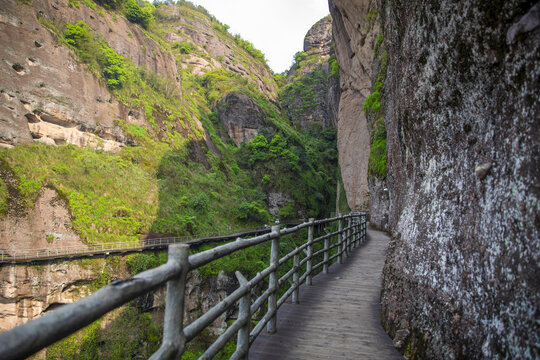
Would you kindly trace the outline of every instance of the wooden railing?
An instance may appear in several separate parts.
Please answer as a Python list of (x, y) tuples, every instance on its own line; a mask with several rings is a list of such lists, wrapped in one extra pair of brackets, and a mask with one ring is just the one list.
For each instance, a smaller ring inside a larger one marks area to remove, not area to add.
[[(291, 228), (282, 229), (278, 226), (273, 226), (270, 233), (247, 239), (241, 239), (189, 256), (189, 244), (170, 244), (168, 251), (168, 263), (141, 273), (132, 278), (117, 280), (87, 297), (58, 309), (0, 335), (0, 359), (22, 359), (71, 334), (98, 319), (106, 313), (160, 286), (167, 284), (163, 338), (161, 346), (149, 359), (178, 359), (183, 352), (185, 344), (199, 334), (230, 308), (238, 303), (238, 318), (206, 350), (200, 359), (211, 359), (236, 335), (236, 350), (230, 359), (246, 358), (251, 344), (265, 326), (270, 333), (276, 332), (276, 314), (279, 307), (291, 296), (292, 302), (297, 303), (300, 283), (311, 284), (313, 275), (320, 267), (324, 273), (335, 260), (341, 263), (353, 248), (365, 240), (367, 213), (355, 212), (323, 220), (313, 219)], [(239, 250), (260, 244), (271, 240), (270, 265), (248, 281), (238, 270), (236, 276), (240, 285), (235, 291), (187, 326), (183, 326), (185, 285), (188, 272)], [(296, 233), (305, 228), (309, 229), (306, 241), (279, 259), (280, 239), (286, 235)], [(252, 290), (268, 276), (268, 287), (259, 297), (251, 301)], [(315, 227), (324, 228), (337, 222), (337, 230), (314, 239)], [(252, 315), (259, 311), (267, 302), (267, 311), (252, 329)], [(278, 276), (278, 269), (293, 258), (293, 266), (282, 277)], [(278, 299), (279, 291), (289, 280), (290, 286)], [(323, 242), (322, 249), (315, 251), (315, 244)]]

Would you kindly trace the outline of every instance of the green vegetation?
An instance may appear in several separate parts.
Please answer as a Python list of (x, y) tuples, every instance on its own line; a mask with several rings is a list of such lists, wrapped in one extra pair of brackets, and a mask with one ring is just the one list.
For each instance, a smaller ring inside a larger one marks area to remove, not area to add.
[(152, 316), (147, 313), (141, 313), (130, 304), (110, 313), (103, 318), (93, 323), (72, 335), (48, 347), (46, 357), (48, 359), (62, 359), (66, 360), (77, 359), (120, 359), (147, 358), (157, 350), (161, 336), (161, 330), (152, 320)]
[(363, 111), (367, 113), (370, 112), (374, 114), (379, 114), (381, 105), (380, 100), (380, 92), (378, 91), (374, 91), (371, 95), (367, 97), (363, 105)]
[(369, 162), (368, 163), (369, 171), (378, 178), (383, 179), (386, 177), (386, 147), (387, 143), (386, 136), (386, 130), (381, 117), (376, 124), (375, 130), (371, 140), (372, 142), (370, 150)]
[(123, 5), (124, 1), (125, 0), (94, 0), (98, 3), (103, 6), (107, 9), (118, 9)]
[(380, 179), (386, 179), (386, 150), (387, 142), (386, 137), (387, 135), (384, 120), (381, 113), (381, 93), (386, 75), (387, 67), (387, 53), (378, 54), (379, 48), (383, 41), (383, 36), (379, 35), (375, 49), (379, 68), (376, 81), (373, 87), (374, 91), (366, 99), (363, 105), (363, 109), (370, 124), (372, 129), (371, 144), (368, 167), (370, 174)]
[(329, 61), (331, 68), (331, 72), (330, 77), (339, 77), (339, 65), (337, 61), (334, 56), (330, 58)]
[(234, 37), (235, 41), (239, 46), (245, 50), (256, 59), (264, 63), (266, 62), (265, 56), (260, 50), (256, 49), (252, 43), (246, 40), (242, 39), (240, 35), (236, 34)]
[(379, 49), (381, 44), (382, 44), (384, 37), (384, 35), (383, 34), (379, 34), (377, 38), (376, 43), (374, 48), (374, 52), (377, 53)]
[(122, 87), (126, 81), (126, 66), (124, 58), (118, 54), (103, 40), (99, 40), (99, 37), (94, 38), (92, 30), (86, 23), (80, 21), (74, 25), (67, 22), (64, 34), (65, 42), (74, 50), (81, 59), (92, 67), (100, 69), (106, 81), (108, 87), (112, 89), (118, 89)]
[(8, 195), (8, 190), (7, 186), (1, 178), (0, 181), (0, 217), (2, 217), (7, 214), (9, 208)]
[(154, 7), (149, 3), (144, 2), (144, 7), (140, 7), (136, 0), (125, 0), (125, 10), (126, 18), (133, 23), (140, 24), (143, 28), (147, 29), (152, 19), (152, 14)]
[(127, 256), (126, 262), (131, 273), (135, 275), (139, 273), (158, 266), (158, 259), (154, 256), (150, 255), (146, 253), (138, 253), (134, 254), (131, 254)]

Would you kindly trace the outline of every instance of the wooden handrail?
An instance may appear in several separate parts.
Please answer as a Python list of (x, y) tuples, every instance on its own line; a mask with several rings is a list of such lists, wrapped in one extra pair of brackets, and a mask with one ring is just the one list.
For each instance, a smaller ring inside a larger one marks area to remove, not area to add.
[[(206, 351), (200, 359), (211, 359), (237, 333), (237, 349), (231, 358), (240, 359), (247, 355), (251, 344), (265, 326), (270, 333), (277, 331), (276, 314), (279, 308), (291, 294), (293, 303), (298, 303), (298, 288), (303, 281), (310, 285), (314, 270), (321, 267), (327, 270), (333, 260), (339, 261), (366, 238), (366, 227), (367, 213), (357, 212), (322, 220), (311, 220), (291, 228), (283, 229), (273, 225), (271, 232), (248, 239), (241, 239), (189, 256), (189, 244), (169, 244), (168, 262), (156, 268), (145, 271), (131, 278), (114, 281), (91, 295), (71, 304), (66, 305), (4, 333), (0, 334), (0, 359), (23, 359), (67, 336), (98, 319), (106, 313), (167, 283), (163, 340), (161, 346), (151, 359), (176, 359), (183, 353), (185, 343), (201, 333), (204, 329), (236, 303), (240, 301), (238, 318)], [(187, 273), (234, 252), (272, 240), (270, 265), (250, 280), (246, 280), (241, 273), (235, 272), (240, 285), (237, 289), (186, 327), (183, 326), (184, 300)], [(306, 243), (290, 252), (280, 259), (279, 250), (280, 237), (297, 232), (308, 227), (308, 238)], [(338, 221), (338, 231), (314, 239), (314, 226), (329, 224)], [(254, 287), (268, 276), (270, 277), (268, 289), (251, 303), (250, 295)], [(268, 308), (264, 316), (250, 332), (251, 317), (268, 300)], [(279, 279), (278, 274), (279, 266), (294, 257), (294, 267)], [(292, 276), (294, 281), (281, 297), (277, 299), (279, 287)], [(313, 244), (324, 240), (324, 249), (313, 253)], [(324, 259), (316, 264), (316, 254), (324, 254)], [(300, 262), (301, 248), (305, 249), (306, 257)], [(306, 271), (300, 276), (301, 264), (306, 264)], [(336, 255), (329, 256), (330, 250), (337, 247)], [(348, 219), (348, 226), (342, 229), (342, 221)], [(331, 245), (332, 238), (336, 238), (336, 243)]]

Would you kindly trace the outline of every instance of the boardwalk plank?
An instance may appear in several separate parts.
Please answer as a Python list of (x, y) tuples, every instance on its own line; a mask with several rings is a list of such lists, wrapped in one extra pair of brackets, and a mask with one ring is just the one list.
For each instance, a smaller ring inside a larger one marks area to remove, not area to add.
[(297, 360), (308, 359), (399, 359), (403, 358), (394, 348), (390, 339), (381, 327), (379, 317), (379, 299), (382, 269), (385, 259), (385, 254), (388, 238), (384, 233), (369, 230), (367, 242), (354, 250), (342, 265), (335, 264), (330, 267), (327, 275), (320, 274), (314, 277), (312, 286), (300, 286), (300, 304), (292, 304), (289, 299), (279, 310), (277, 320), (277, 333), (273, 334), (261, 333), (251, 347), (249, 356), (250, 360), (283, 359), (293, 359)]

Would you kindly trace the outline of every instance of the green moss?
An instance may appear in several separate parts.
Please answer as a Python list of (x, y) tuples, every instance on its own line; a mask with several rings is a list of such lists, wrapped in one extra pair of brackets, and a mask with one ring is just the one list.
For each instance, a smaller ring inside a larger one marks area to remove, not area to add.
[(375, 139), (372, 143), (370, 150), (369, 163), (369, 169), (372, 174), (381, 179), (384, 179), (386, 176), (386, 147), (387, 143), (386, 139)]
[(378, 52), (381, 45), (384, 39), (384, 35), (383, 34), (379, 34), (377, 38), (376, 43), (374, 48), (374, 52), (376, 53)]
[(152, 316), (147, 313), (141, 313), (136, 309), (128, 305), (106, 316), (108, 321), (101, 319), (47, 348), (46, 359), (63, 359), (67, 360), (76, 359), (120, 359), (147, 358), (157, 350), (161, 335), (161, 330), (152, 320)]
[(8, 211), (9, 207), (8, 196), (8, 190), (7, 186), (1, 178), (0, 180), (0, 217), (2, 217), (6, 215)]
[(94, 3), (90, 0), (84, 0), (86, 5), (90, 8), (94, 10), (96, 10), (96, 6), (95, 3)]
[(71, 9), (71, 7), (76, 7), (77, 9), (81, 6), (80, 5), (77, 0), (68, 0), (68, 5)]
[(158, 265), (158, 259), (151, 254), (143, 253), (137, 253), (135, 254), (131, 254), (126, 257), (126, 262), (130, 271), (133, 276), (139, 273), (155, 267)]
[(367, 97), (364, 103), (362, 108), (365, 113), (371, 112), (372, 113), (378, 113), (380, 110), (381, 105), (380, 100), (380, 92), (378, 91), (374, 91), (371, 95)]

